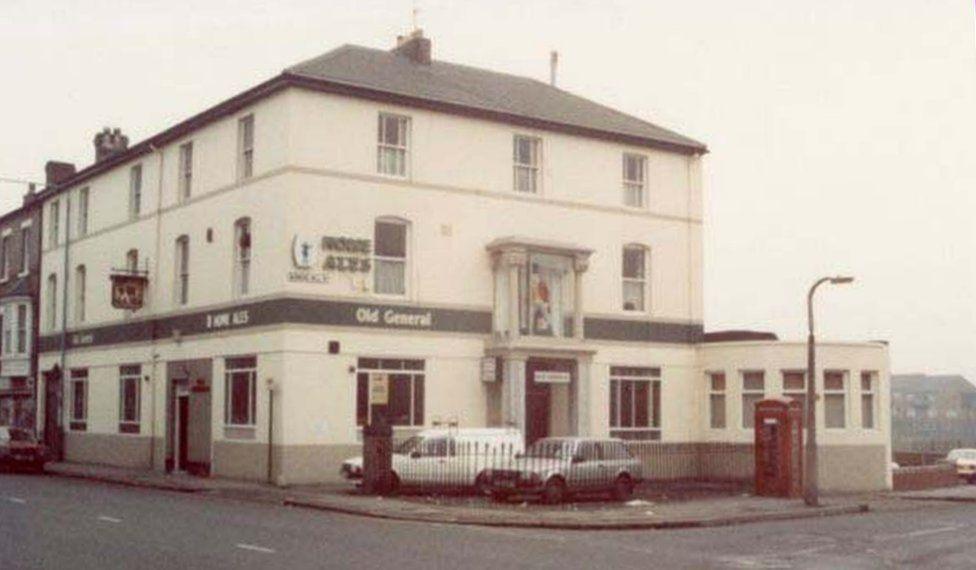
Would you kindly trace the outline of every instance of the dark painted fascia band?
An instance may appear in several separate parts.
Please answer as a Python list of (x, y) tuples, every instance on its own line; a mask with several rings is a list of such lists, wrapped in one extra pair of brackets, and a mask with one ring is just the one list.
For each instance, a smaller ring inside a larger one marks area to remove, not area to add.
[[(490, 311), (402, 305), (378, 304), (347, 301), (281, 298), (247, 303), (232, 307), (108, 325), (74, 331), (66, 335), (68, 349), (113, 345), (209, 334), (269, 325), (302, 324), (382, 329), (491, 335), (492, 315)], [(653, 343), (695, 344), (702, 340), (702, 325), (601, 318), (584, 318), (584, 339)], [(38, 353), (60, 351), (61, 337), (60, 333), (38, 338)]]

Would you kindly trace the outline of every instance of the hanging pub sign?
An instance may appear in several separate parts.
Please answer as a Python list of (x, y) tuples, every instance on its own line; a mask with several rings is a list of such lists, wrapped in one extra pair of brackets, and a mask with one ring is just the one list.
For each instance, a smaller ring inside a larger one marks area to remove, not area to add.
[(114, 308), (132, 310), (136, 310), (143, 307), (145, 293), (148, 282), (148, 278), (144, 275), (136, 273), (116, 273), (110, 275), (111, 285), (111, 303)]

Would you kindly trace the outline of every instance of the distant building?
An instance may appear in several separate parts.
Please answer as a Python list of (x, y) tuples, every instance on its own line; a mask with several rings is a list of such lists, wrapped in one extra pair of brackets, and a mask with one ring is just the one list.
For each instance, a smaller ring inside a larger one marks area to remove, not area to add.
[(941, 375), (904, 374), (892, 376), (892, 435), (894, 450), (928, 449), (964, 445), (976, 446), (976, 386), (961, 375)]

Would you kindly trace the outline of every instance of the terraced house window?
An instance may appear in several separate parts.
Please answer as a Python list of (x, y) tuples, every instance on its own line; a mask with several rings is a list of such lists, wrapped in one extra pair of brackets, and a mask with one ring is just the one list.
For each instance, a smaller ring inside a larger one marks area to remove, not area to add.
[(250, 277), (252, 242), (251, 222), (250, 218), (241, 218), (234, 223), (234, 274), (233, 279), (234, 295), (238, 297), (247, 295), (250, 291)]
[(846, 427), (846, 373), (842, 371), (824, 371), (824, 424), (826, 428), (842, 429)]
[(861, 371), (861, 413), (862, 427), (866, 429), (876, 429), (877, 402), (876, 393), (877, 393), (878, 377), (877, 372), (869, 371)]
[(225, 424), (229, 426), (236, 426), (249, 427), (254, 426), (256, 419), (256, 357), (252, 356), (225, 358)]
[(23, 303), (17, 304), (16, 315), (16, 345), (15, 349), (17, 354), (28, 354), (27, 336), (28, 324), (28, 305)]
[(753, 429), (755, 424), (755, 405), (765, 398), (765, 383), (763, 371), (742, 371), (742, 395), (741, 393), (742, 404), (741, 410), (743, 427), (747, 429)]
[(119, 367), (119, 432), (136, 434), (140, 433), (141, 399), (141, 365), (123, 365)]
[(626, 206), (635, 207), (643, 207), (645, 203), (645, 187), (646, 157), (640, 155), (630, 154), (623, 154), (623, 202)]
[(86, 269), (84, 265), (80, 265), (76, 267), (75, 276), (75, 323), (83, 323), (86, 318)]
[(188, 302), (189, 260), (189, 236), (183, 235), (176, 240), (176, 253), (175, 258), (176, 264), (175, 289), (175, 300), (178, 305), (186, 305)]
[(20, 252), (20, 273), (26, 275), (29, 271), (31, 240), (31, 229), (30, 225), (21, 227), (20, 233), (20, 243), (21, 247)]
[(55, 274), (50, 274), (47, 281), (47, 289), (46, 293), (47, 297), (47, 320), (46, 324), (49, 331), (54, 331), (57, 327), (57, 278)]
[(374, 292), (386, 295), (405, 295), (407, 288), (408, 225), (406, 221), (394, 218), (381, 218), (375, 222), (374, 231), (374, 260), (373, 264), (374, 278)]
[(12, 253), (11, 251), (12, 237), (9, 230), (7, 230), (0, 239), (0, 279), (7, 280), (10, 276), (9, 266), (11, 261)]
[(81, 237), (87, 235), (89, 222), (89, 188), (85, 187), (79, 191), (78, 208), (78, 236)]
[(238, 178), (242, 180), (252, 178), (254, 163), (254, 115), (249, 115), (239, 119), (238, 125)]
[(71, 413), (70, 430), (83, 431), (87, 429), (88, 389), (88, 369), (71, 369)]
[(130, 169), (129, 202), (129, 213), (130, 219), (136, 219), (141, 213), (142, 187), (142, 164), (137, 164)]
[(401, 359), (359, 358), (357, 362), (357, 426), (365, 426), (371, 421), (372, 407), (370, 384), (386, 383), (388, 396), (387, 407), (387, 419), (393, 426), (424, 426), (424, 389), (425, 377), (423, 360)]
[(541, 158), (541, 142), (540, 138), (519, 135), (515, 135), (513, 144), (514, 164), (514, 189), (518, 192), (537, 194), (539, 187), (539, 177)]
[(378, 120), (378, 140), (377, 169), (379, 173), (394, 176), (403, 177), (407, 176), (409, 155), (410, 121), (408, 117), (381, 113)]
[(644, 247), (639, 245), (628, 245), (623, 248), (622, 272), (623, 294), (623, 310), (628, 311), (646, 311), (647, 267), (648, 250)]
[(48, 247), (51, 248), (57, 247), (59, 240), (59, 217), (60, 209), (58, 200), (53, 200), (50, 204), (49, 208), (48, 243)]
[(661, 395), (660, 368), (617, 366), (610, 366), (610, 395), (609, 410), (610, 436), (628, 440), (661, 440)]
[(710, 427), (713, 429), (723, 429), (727, 427), (726, 408), (726, 376), (724, 372), (711, 372), (707, 374), (709, 385), (709, 415)]
[(192, 187), (193, 148), (193, 142), (189, 142), (182, 144), (179, 148), (179, 201), (185, 201), (191, 197)]

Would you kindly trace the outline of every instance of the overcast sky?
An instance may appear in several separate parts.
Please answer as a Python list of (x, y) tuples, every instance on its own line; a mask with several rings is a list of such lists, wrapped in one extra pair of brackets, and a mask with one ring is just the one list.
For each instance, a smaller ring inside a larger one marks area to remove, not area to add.
[[(976, 85), (976, 28), (973, 0), (767, 0), (647, 0), (457, 1), (417, 0), (420, 24), (432, 39), (435, 58), (548, 80), (548, 51), (560, 51), (559, 86), (706, 142), (705, 328), (759, 328), (793, 339), (805, 338), (805, 292), (816, 276), (847, 272), (858, 277), (853, 286), (831, 288), (818, 293), (818, 329), (825, 339), (889, 339), (894, 372), (961, 372), (976, 380)], [(347, 43), (388, 49), (409, 26), (412, 0), (221, 0), (184, 2), (176, 0), (76, 1), (0, 0), (0, 176), (43, 180), (43, 163), (52, 157), (85, 166), (93, 161), (91, 138), (103, 126), (118, 126), (136, 142), (280, 72), (284, 67)], [(0, 182), (0, 211), (18, 205), (23, 187)]]

